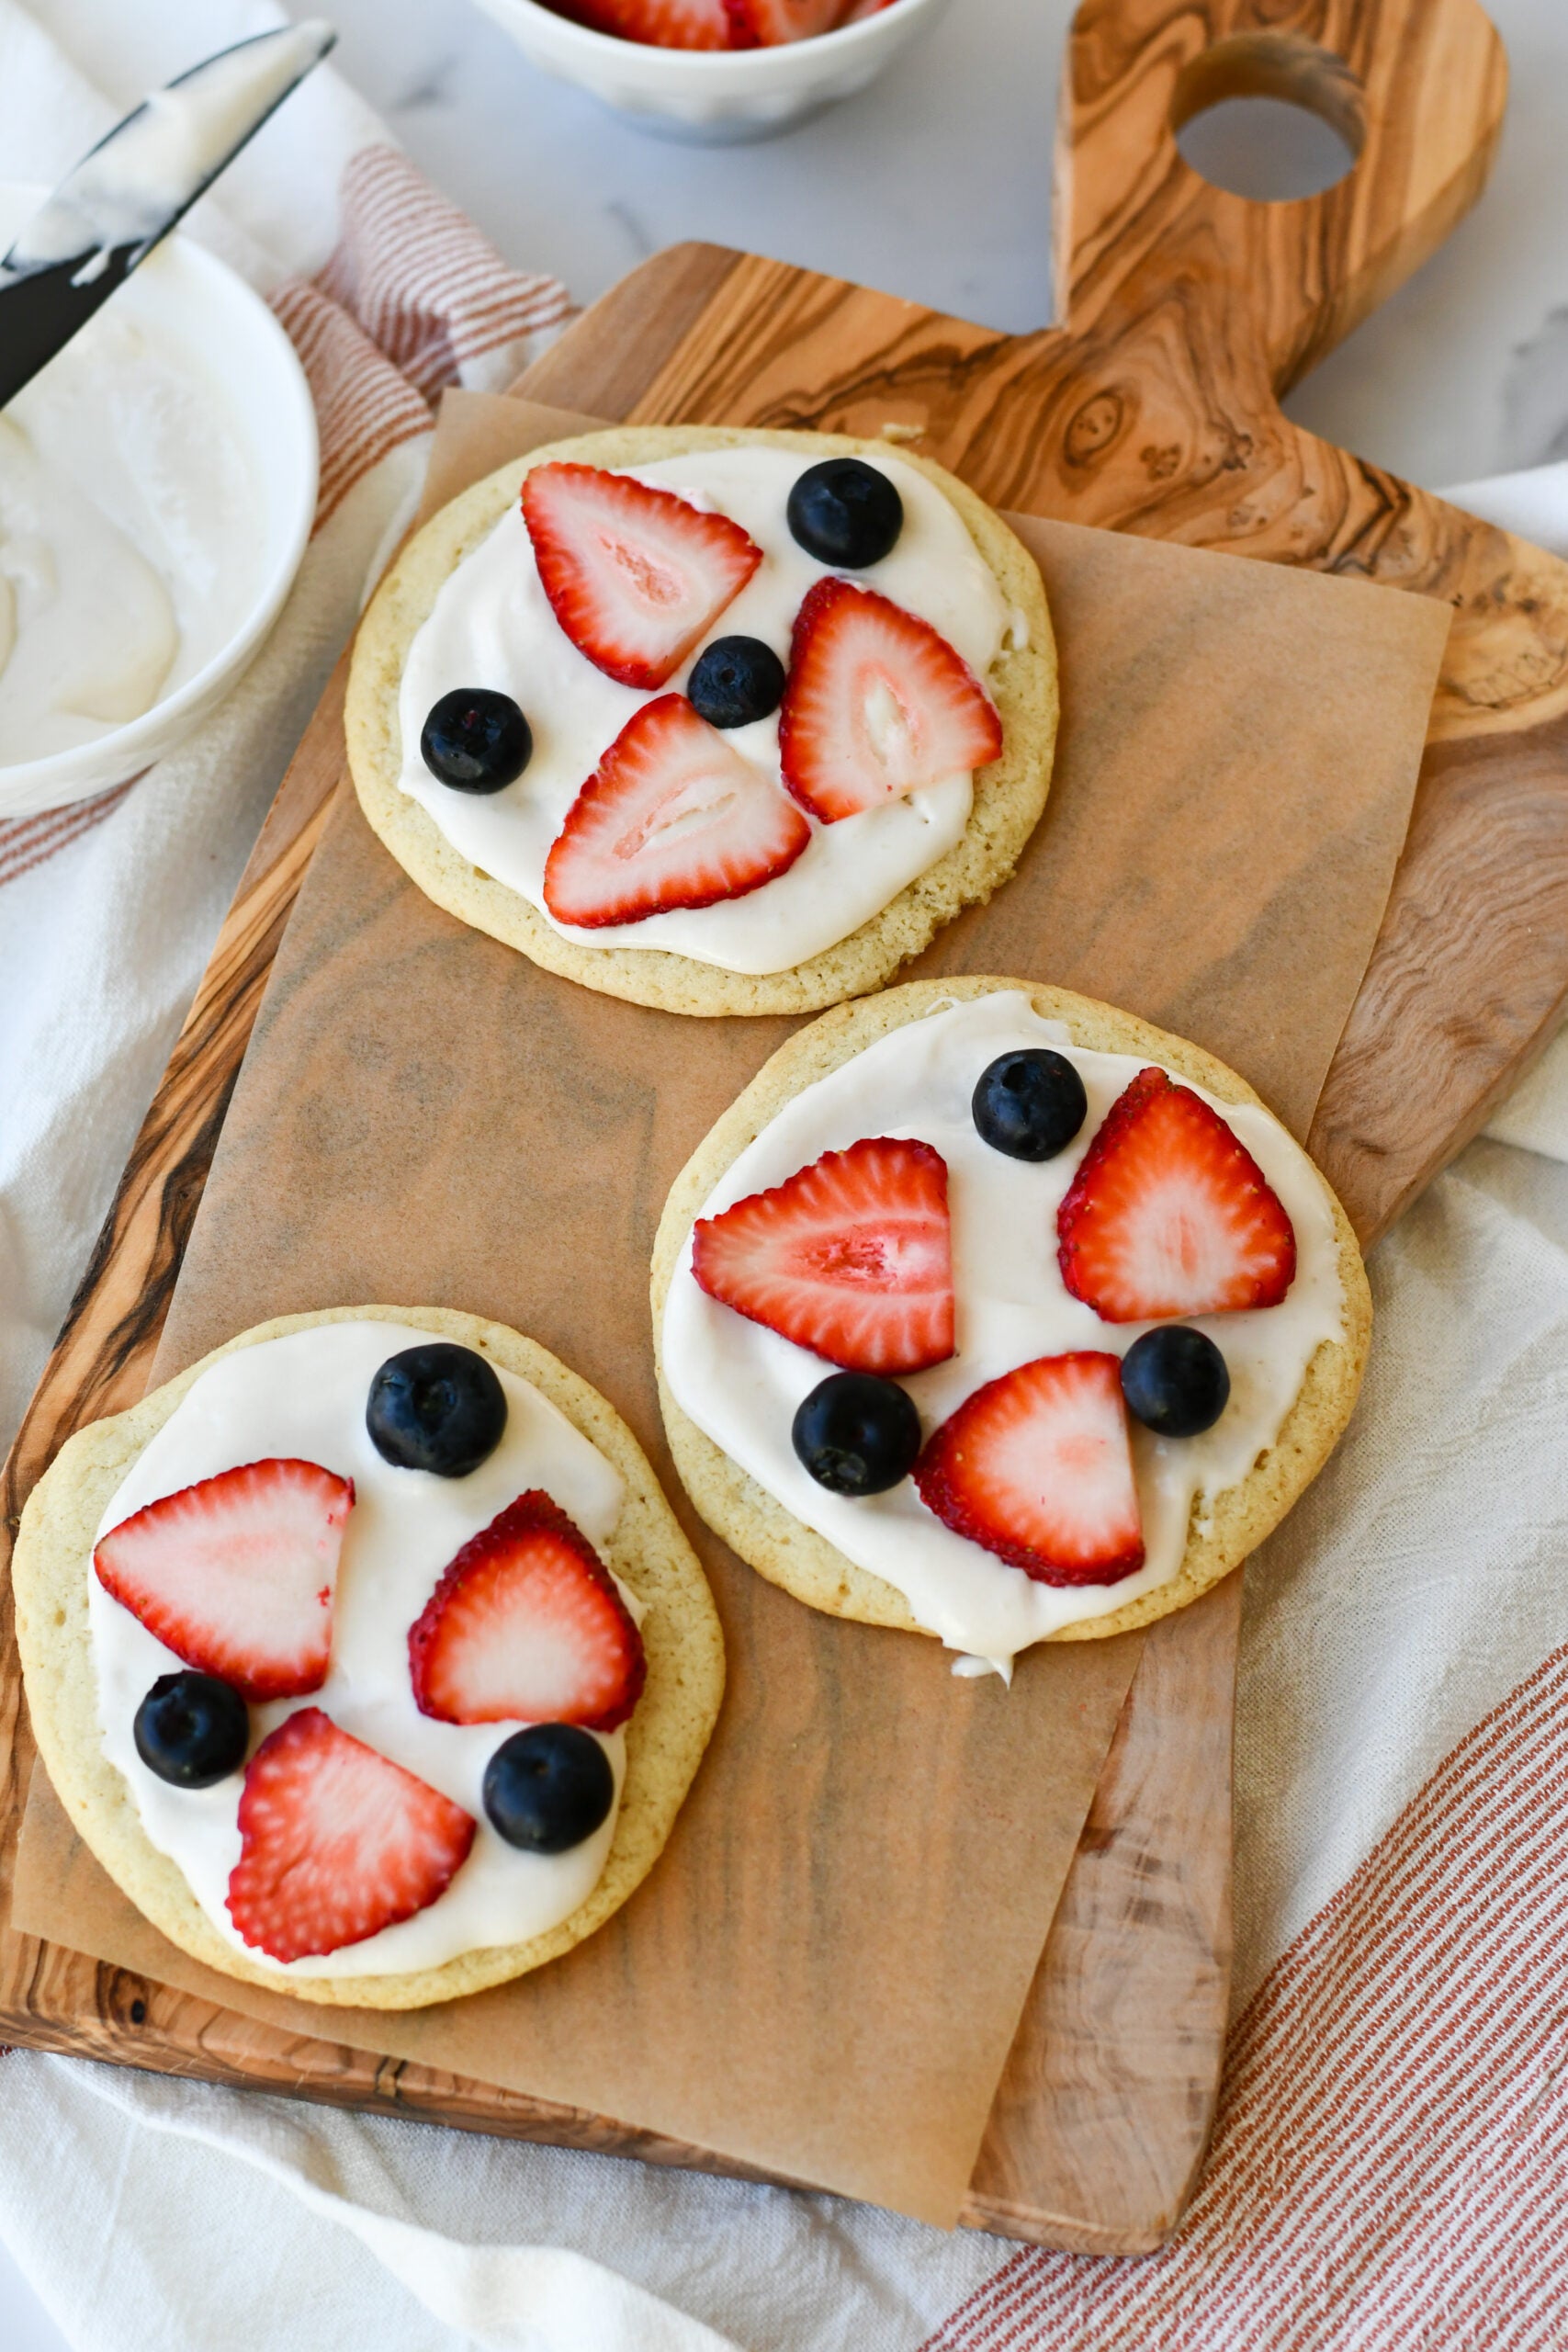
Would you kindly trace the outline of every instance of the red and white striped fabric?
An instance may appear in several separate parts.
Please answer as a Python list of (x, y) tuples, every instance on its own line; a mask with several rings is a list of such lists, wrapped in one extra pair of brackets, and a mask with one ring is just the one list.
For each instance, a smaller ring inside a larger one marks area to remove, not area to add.
[(1457, 1747), (1351, 1879), (1282, 1955), (1238, 2021), (1231, 2040), (1214, 2141), (1198, 2196), (1173, 2245), (1156, 2256), (1123, 2262), (1034, 2250), (1020, 2253), (927, 2340), (920, 2352), (1109, 2352), (1123, 2345), (1142, 2352), (1403, 2352), (1417, 2345), (1465, 2352), (1552, 2352), (1568, 2339), (1568, 1647), (1558, 1650)]

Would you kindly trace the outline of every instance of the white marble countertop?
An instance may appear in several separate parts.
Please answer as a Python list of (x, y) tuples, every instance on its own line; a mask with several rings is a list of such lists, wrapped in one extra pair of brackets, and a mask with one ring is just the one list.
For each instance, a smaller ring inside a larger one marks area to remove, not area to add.
[[(560, 275), (584, 303), (660, 245), (693, 236), (744, 246), (897, 292), (1003, 329), (1026, 330), (1049, 319), (1049, 190), (1055, 83), (1072, 0), (955, 0), (929, 40), (869, 92), (784, 137), (753, 147), (703, 149), (666, 143), (635, 131), (579, 94), (539, 74), (468, 0), (322, 0), (343, 34), (337, 62), (386, 118), (416, 162), (476, 219), (509, 259)], [(1513, 60), (1513, 100), (1499, 162), (1483, 201), (1432, 262), (1291, 397), (1290, 413), (1330, 438), (1430, 487), (1568, 456), (1568, 6), (1563, 0), (1490, 0)], [(63, 2343), (0, 2246), (0, 2341), (8, 2352), (63, 2352)]]

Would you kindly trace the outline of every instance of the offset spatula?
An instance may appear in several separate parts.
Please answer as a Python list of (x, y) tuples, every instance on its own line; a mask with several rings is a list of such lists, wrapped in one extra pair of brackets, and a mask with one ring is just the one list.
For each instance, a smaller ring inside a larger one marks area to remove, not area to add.
[(310, 20), (246, 40), (219, 52), (142, 101), (75, 166), (22, 232), (0, 264), (0, 408), (5, 405), (60, 351), (187, 211), (299, 82), (332, 50), (337, 34), (322, 20)]

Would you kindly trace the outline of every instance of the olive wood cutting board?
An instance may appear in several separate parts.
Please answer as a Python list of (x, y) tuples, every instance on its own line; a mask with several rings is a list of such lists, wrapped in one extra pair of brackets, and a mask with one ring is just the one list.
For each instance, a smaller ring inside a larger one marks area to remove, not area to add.
[[(1280, 415), (1278, 397), (1432, 252), (1480, 191), (1501, 124), (1506, 77), (1501, 42), (1471, 0), (1087, 0), (1071, 33), (1057, 159), (1058, 329), (1010, 336), (785, 265), (701, 244), (675, 248), (641, 266), (580, 321), (521, 386), (535, 399), (618, 418), (814, 426), (875, 435), (889, 424), (998, 504), (1382, 582), (1448, 601), (1456, 616), (1409, 833), (1378, 943), (1323, 1091), (1310, 1141), (1370, 1242), (1476, 1129), (1551, 1033), (1568, 990), (1568, 567), (1314, 438)], [(1083, 2251), (1145, 2252), (1168, 2237), (1197, 2176), (1213, 2109), (1226, 2008), (1230, 1922), (1230, 1731), (1240, 1578), (1149, 1634), (1000, 2088), (964, 2220)], [(340, 670), (279, 792), (6, 1471), (6, 1529), (64, 1436), (142, 1393), (258, 999), (342, 769)], [(707, 2164), (704, 2153), (589, 2115), (276, 2030), (8, 1930), (0, 1940), (0, 2033), (41, 2047), (676, 2163)], [(1257, 92), (1294, 98), (1335, 123), (1359, 158), (1338, 187), (1305, 201), (1256, 206), (1210, 187), (1181, 163), (1175, 131), (1216, 98)], [(0, 1660), (0, 1885), (6, 1885), (32, 1762), (6, 1593)]]

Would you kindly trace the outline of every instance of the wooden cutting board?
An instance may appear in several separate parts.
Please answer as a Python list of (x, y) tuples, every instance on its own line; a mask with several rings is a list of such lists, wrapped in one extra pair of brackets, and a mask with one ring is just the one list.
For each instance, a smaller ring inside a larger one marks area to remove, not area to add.
[[(1322, 1098), (1310, 1142), (1370, 1241), (1473, 1132), (1551, 1033), (1568, 990), (1568, 568), (1319, 441), (1282, 418), (1277, 397), (1437, 246), (1481, 188), (1501, 122), (1506, 72), (1496, 34), (1470, 0), (1089, 0), (1074, 23), (1059, 138), (1056, 215), (1060, 329), (1012, 337), (784, 265), (709, 246), (681, 246), (644, 265), (580, 321), (521, 388), (536, 399), (616, 417), (819, 426), (875, 435), (890, 424), (997, 503), (1381, 581), (1448, 600), (1456, 620), (1410, 833), (1383, 928)], [(1213, 2109), (1228, 1988), (1231, 1713), (1240, 1578), (1151, 1632), (997, 2103), (964, 2218), (1019, 2236), (1099, 2252), (1143, 2252), (1168, 2236), (1196, 2177)], [(64, 1436), (141, 1393), (256, 1002), (342, 765), (340, 674), (280, 792), (6, 1472), (6, 1527)], [(679, 2163), (703, 2155), (615, 2124), (267, 2028), (9, 1932), (0, 1939), (0, 2034), (45, 2047)], [(1257, 206), (1210, 188), (1180, 162), (1175, 130), (1218, 97), (1261, 93), (1294, 98), (1332, 120), (1359, 158), (1339, 187), (1306, 202)], [(0, 1871), (8, 1871), (32, 1758), (6, 1614), (0, 1702), (9, 1758), (0, 1795)]]

